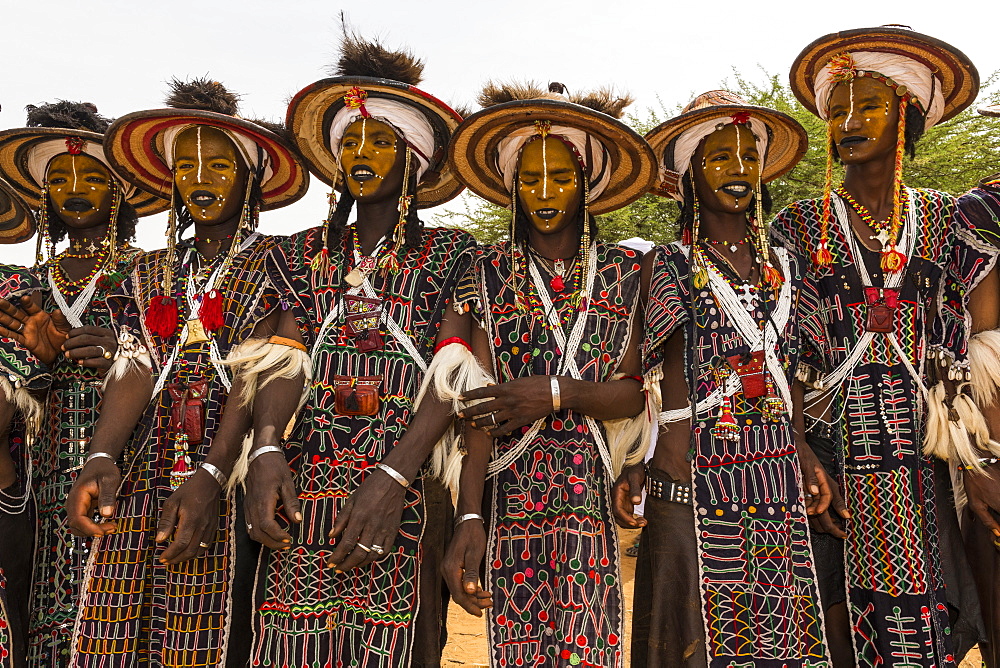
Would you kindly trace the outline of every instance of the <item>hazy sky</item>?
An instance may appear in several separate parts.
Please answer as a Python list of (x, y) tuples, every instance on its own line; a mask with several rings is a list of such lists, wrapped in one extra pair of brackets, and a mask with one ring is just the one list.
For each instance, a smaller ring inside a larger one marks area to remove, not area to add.
[[(542, 83), (558, 79), (574, 91), (614, 83), (636, 97), (633, 111), (685, 103), (695, 94), (718, 87), (736, 67), (747, 76), (763, 76), (759, 68), (784, 76), (796, 54), (816, 37), (838, 30), (884, 24), (904, 24), (955, 45), (971, 58), (984, 78), (1000, 67), (993, 3), (958, 0), (943, 4), (924, 1), (845, 3), (804, 0), (776, 2), (579, 0), (515, 0), (448, 2), (433, 0), (383, 0), (344, 4), (309, 0), (169, 1), (125, 0), (0, 0), (7, 65), (0, 73), (0, 128), (24, 126), (24, 105), (61, 99), (93, 101), (104, 115), (117, 116), (136, 110), (161, 107), (167, 79), (209, 74), (244, 96), (242, 110), (246, 116), (282, 119), (289, 96), (324, 75), (337, 52), (339, 10), (345, 9), (353, 26), (364, 35), (378, 34), (388, 46), (406, 44), (426, 63), (422, 88), (443, 100), (472, 108), (476, 93), (487, 78), (532, 78)], [(314, 178), (309, 192), (299, 203), (261, 216), (263, 232), (288, 233), (318, 224), (325, 215), (325, 188)], [(163, 246), (164, 215), (141, 219), (138, 243), (147, 250)], [(0, 262), (31, 263), (34, 241), (12, 247), (0, 246)]]

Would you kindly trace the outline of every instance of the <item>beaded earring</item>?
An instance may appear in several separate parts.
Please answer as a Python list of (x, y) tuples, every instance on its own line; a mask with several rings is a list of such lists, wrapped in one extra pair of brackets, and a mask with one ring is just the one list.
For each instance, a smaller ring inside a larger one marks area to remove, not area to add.
[(329, 233), (332, 219), (338, 203), (336, 187), (336, 182), (328, 195), (328, 214), (323, 222), (321, 236), (322, 244), (320, 249), (315, 253), (310, 261), (310, 269), (315, 272), (326, 273), (330, 271), (331, 267), (329, 256)]
[(404, 158), (405, 162), (403, 180), (403, 187), (397, 208), (399, 215), (394, 231), (394, 241), (391, 250), (380, 261), (380, 266), (396, 273), (400, 268), (399, 257), (405, 242), (405, 238), (407, 218), (413, 198), (413, 194), (409, 192), (409, 184), (411, 176), (411, 163), (413, 159), (412, 149), (407, 145)]
[(40, 197), (40, 203), (38, 217), (38, 236), (36, 244), (35, 264), (34, 269), (37, 270), (41, 268), (47, 260), (45, 256), (45, 250), (49, 250), (49, 257), (54, 256), (49, 230), (49, 218), (48, 214), (49, 202), (49, 185), (48, 180), (44, 181)]
[(693, 172), (689, 169), (688, 173), (689, 183), (693, 199), (692, 211), (693, 215), (691, 227), (690, 240), (691, 269), (693, 277), (693, 283), (695, 287), (699, 289), (704, 288), (708, 281), (708, 273), (703, 260), (700, 249), (698, 246), (700, 223), (699, 201), (694, 181)]

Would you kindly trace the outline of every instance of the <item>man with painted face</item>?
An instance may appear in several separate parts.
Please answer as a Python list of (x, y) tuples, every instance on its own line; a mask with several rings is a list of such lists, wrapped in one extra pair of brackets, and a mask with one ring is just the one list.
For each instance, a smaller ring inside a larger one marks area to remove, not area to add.
[[(98, 114), (93, 104), (62, 101), (28, 108), (28, 127), (0, 132), (0, 170), (38, 212), (40, 229), (36, 270), (44, 286), (40, 306), (26, 299), (19, 309), (0, 299), (0, 333), (29, 345), (51, 367), (52, 377), (41, 431), (32, 446), (34, 465), (32, 486), (36, 507), (36, 554), (32, 590), (29, 664), (35, 666), (66, 666), (69, 657), (71, 636), (90, 540), (65, 532), (64, 502), (83, 461), (101, 400), (100, 385), (118, 346), (105, 298), (121, 281), (138, 249), (130, 247), (138, 217), (164, 210), (168, 202), (125, 183), (109, 167), (100, 141), (110, 122)], [(53, 247), (66, 239), (69, 247), (54, 256)]]
[(417, 88), (424, 65), (407, 52), (390, 50), (345, 31), (335, 77), (318, 81), (298, 93), (290, 104), (287, 123), (313, 173), (334, 188), (327, 223), (284, 239), (270, 256), (268, 272), (290, 302), (279, 329), (280, 339), (254, 338), (235, 355), (247, 392), (237, 421), (235, 399), (227, 406), (227, 421), (242, 423), (232, 434), (255, 430), (242, 462), (248, 469), (246, 522), (251, 536), (263, 543), (254, 602), (253, 665), (439, 666), (444, 622), (439, 568), (452, 509), (445, 489), (421, 470), (431, 449), (452, 422), (448, 403), (415, 400), (436, 346), (454, 346), (469, 335), (442, 321), (455, 283), (471, 260), (472, 236), (457, 230), (423, 227), (416, 210), (448, 201), (462, 190), (444, 161), (447, 142), (461, 119), (451, 108)]
[[(975, 407), (963, 393), (948, 397), (949, 407), (939, 410), (946, 390), (965, 378), (967, 368), (964, 294), (985, 277), (993, 263), (993, 252), (955, 214), (956, 200), (945, 193), (903, 185), (903, 161), (925, 129), (958, 113), (974, 99), (979, 85), (975, 68), (962, 53), (942, 42), (907, 29), (882, 27), (847, 31), (822, 37), (802, 51), (792, 67), (791, 85), (799, 101), (827, 122), (827, 187), (821, 198), (796, 202), (778, 214), (772, 230), (783, 244), (810, 258), (830, 342), (828, 372), (804, 378), (812, 389), (806, 394), (809, 443), (837, 482), (849, 512), (830, 510), (814, 517), (813, 547), (834, 665), (889, 665), (905, 659), (909, 665), (954, 666), (978, 637), (978, 609), (961, 548), (947, 468), (930, 455), (949, 457), (968, 447), (948, 440), (961, 427), (948, 418), (967, 415)], [(833, 189), (832, 177), (835, 158), (845, 165), (843, 183)]]
[(117, 120), (105, 135), (104, 149), (116, 174), (171, 201), (166, 249), (140, 255), (122, 284), (107, 297), (119, 345), (108, 375), (101, 410), (83, 465), (67, 501), (68, 526), (77, 535), (98, 537), (87, 565), (71, 657), (72, 666), (245, 666), (248, 660), (249, 608), (246, 593), (251, 585), (254, 556), (235, 516), (236, 504), (228, 480), (234, 457), (213, 445), (232, 375), (219, 360), (265, 322), (277, 323), (279, 296), (263, 270), (264, 258), (275, 242), (255, 232), (258, 210), (275, 208), (294, 201), (305, 192), (308, 177), (285, 142), (263, 126), (235, 117), (236, 98), (215, 81), (199, 80), (174, 83), (167, 109), (131, 113)]
[[(794, 119), (780, 112), (750, 105), (728, 91), (712, 91), (696, 97), (680, 115), (656, 127), (645, 137), (661, 159), (659, 192), (680, 201), (683, 239), (644, 257), (646, 365), (660, 380), (664, 411), (659, 414), (660, 432), (648, 469), (641, 463), (626, 469), (615, 484), (615, 517), (624, 528), (644, 527), (637, 564), (631, 659), (633, 666), (728, 666), (740, 661), (759, 666), (817, 666), (828, 661), (819, 596), (808, 543), (808, 515), (827, 510), (833, 484), (805, 442), (801, 387), (794, 382), (799, 364), (821, 364), (825, 342), (815, 286), (806, 276), (802, 261), (784, 249), (771, 247), (764, 213), (771, 202), (764, 184), (789, 171), (806, 151), (806, 132)], [(648, 492), (642, 519), (632, 516), (644, 488)]]
[[(9, 332), (0, 332), (0, 531), (6, 538), (0, 545), (0, 666), (7, 668), (22, 668), (29, 665), (26, 659), (29, 618), (29, 594), (34, 555), (33, 530), (30, 505), (32, 470), (31, 439), (37, 435), (43, 410), (41, 399), (50, 379), (48, 366), (20, 341), (10, 337)], [(35, 219), (30, 209), (12, 186), (0, 177), (0, 243), (8, 244), (19, 243), (31, 237), (35, 229)], [(27, 269), (9, 265), (0, 265), (0, 297), (15, 301), (40, 289), (38, 281)]]
[(472, 325), (472, 350), (479, 365), (479, 381), (463, 393), (459, 416), (466, 419), (463, 438), (443, 467), (452, 486), (459, 489), (455, 532), (442, 571), (456, 603), (478, 617), (487, 608), (492, 665), (623, 666), (624, 608), (617, 533), (611, 512), (610, 485), (625, 459), (642, 461), (649, 428), (640, 374), (638, 309), (640, 258), (635, 250), (596, 241), (593, 214), (611, 211), (639, 198), (655, 181), (654, 159), (645, 141), (616, 119), (631, 100), (603, 91), (567, 99), (560, 84), (551, 84), (549, 94), (533, 86), (488, 85), (479, 98), (484, 109), (463, 122), (450, 147), (450, 162), (471, 191), (512, 211), (511, 241), (483, 249), (455, 292), (455, 306)]

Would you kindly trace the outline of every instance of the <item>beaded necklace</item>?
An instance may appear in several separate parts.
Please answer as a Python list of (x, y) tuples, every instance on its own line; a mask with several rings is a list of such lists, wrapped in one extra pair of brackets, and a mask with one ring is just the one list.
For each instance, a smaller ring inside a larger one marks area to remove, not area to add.
[[(833, 191), (843, 199), (866, 225), (877, 231), (876, 235), (870, 236), (870, 239), (878, 241), (881, 247), (881, 268), (888, 273), (898, 272), (905, 266), (906, 257), (895, 248), (898, 241), (900, 229), (907, 212), (908, 198), (898, 197), (901, 201), (900, 214), (897, 218), (891, 213), (883, 221), (876, 221), (867, 208), (858, 202), (846, 189), (843, 183)], [(904, 187), (900, 184), (900, 190)]]
[(52, 278), (57, 288), (64, 293), (75, 293), (90, 283), (93, 278), (105, 268), (110, 252), (110, 247), (103, 247), (100, 251), (88, 257), (97, 257), (98, 260), (89, 272), (81, 278), (75, 280), (71, 280), (59, 261), (63, 257), (81, 257), (64, 252), (56, 257), (53, 263), (54, 267)]
[[(528, 311), (532, 313), (545, 329), (552, 329), (552, 325), (549, 321), (539, 293), (540, 288), (529, 278), (529, 253), (521, 253), (518, 279), (522, 285), (527, 283), (527, 288), (521, 297)], [(558, 319), (564, 328), (584, 301), (582, 295), (583, 263), (575, 261), (572, 272), (572, 286), (564, 303), (572, 304), (575, 308), (562, 309)], [(564, 295), (565, 284), (563, 276), (555, 274), (549, 284), (557, 294), (557, 298)], [(553, 309), (560, 310), (553, 299)], [(544, 267), (544, 263), (537, 262)], [(560, 280), (554, 281), (557, 276)]]

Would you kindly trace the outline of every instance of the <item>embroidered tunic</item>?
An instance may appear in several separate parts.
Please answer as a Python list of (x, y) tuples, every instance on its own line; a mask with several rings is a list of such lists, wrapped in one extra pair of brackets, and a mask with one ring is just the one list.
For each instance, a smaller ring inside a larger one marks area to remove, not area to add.
[[(695, 440), (690, 453), (697, 547), (700, 569), (701, 606), (706, 632), (707, 665), (717, 668), (739, 665), (782, 667), (829, 665), (818, 590), (816, 586), (792, 420), (790, 389), (799, 363), (815, 357), (823, 338), (815, 286), (803, 276), (798, 259), (781, 249), (773, 249), (785, 280), (777, 299), (769, 289), (739, 284), (710, 266), (710, 282), (703, 288), (692, 288), (687, 247), (677, 243), (657, 248), (646, 311), (645, 362), (651, 368), (662, 362), (662, 347), (678, 328), (683, 328), (687, 393), (696, 397), (698, 408), (693, 424)], [(740, 380), (726, 358), (764, 353), (764, 375)], [(739, 428), (731, 440), (714, 433), (722, 412), (730, 412)], [(764, 379), (770, 377), (772, 395), (784, 409), (776, 414), (769, 409)], [(691, 417), (690, 409), (674, 411), (678, 420)], [(744, 389), (752, 383), (763, 385), (752, 392)]]
[[(492, 592), (494, 605), (487, 614), (492, 666), (623, 666), (623, 597), (617, 531), (611, 512), (610, 492), (614, 481), (610, 468), (605, 424), (564, 408), (522, 433), (495, 439), (490, 478), (483, 493), (487, 538), (485, 589)], [(557, 293), (537, 272), (534, 280), (519, 274), (512, 286), (509, 243), (484, 248), (456, 292), (456, 306), (467, 307), (493, 343), (493, 371), (498, 383), (532, 375), (569, 375), (593, 382), (613, 381), (627, 348), (639, 293), (640, 253), (615, 245), (598, 243), (590, 250), (595, 273), (585, 312), (572, 301), (570, 289)], [(539, 301), (554, 300), (547, 320), (544, 309), (518, 309), (517, 287), (533, 291)], [(567, 340), (561, 344), (552, 319), (560, 321)], [(546, 290), (544, 299), (536, 290)]]
[[(29, 666), (58, 668), (67, 665), (71, 649), (71, 641), (85, 565), (90, 547), (90, 539), (73, 536), (66, 526), (65, 502), (85, 458), (100, 404), (103, 376), (95, 369), (82, 366), (60, 354), (52, 368), (52, 382), (46, 402), (42, 426), (33, 448), (34, 472), (33, 488), (36, 510), (36, 557), (32, 585), (29, 632)], [(78, 323), (71, 322), (71, 327), (90, 325), (109, 329), (113, 327), (106, 301), (107, 295), (117, 288), (139, 249), (130, 249), (121, 255), (119, 265), (106, 275), (107, 281), (95, 280), (92, 293), (86, 287), (66, 296), (62, 305), (53, 296), (53, 282), (49, 280), (49, 269), (55, 260), (44, 267), (39, 277), (45, 286), (42, 308), (49, 312), (59, 308), (65, 315), (67, 304), (76, 307), (78, 299), (85, 299)]]
[[(857, 662), (862, 666), (890, 665), (939, 666), (955, 665), (940, 557), (938, 512), (955, 512), (935, 499), (934, 463), (921, 453), (925, 424), (925, 406), (921, 386), (927, 383), (928, 366), (938, 357), (954, 359), (957, 366), (967, 364), (963, 296), (993, 264), (986, 246), (954, 217), (955, 199), (939, 191), (906, 188), (906, 218), (897, 248), (909, 257), (904, 276), (884, 277), (879, 266), (879, 253), (865, 249), (853, 234), (845, 203), (834, 194), (829, 246), (833, 256), (833, 266), (820, 272), (813, 269), (826, 322), (831, 371), (824, 383), (832, 392), (832, 417), (840, 487), (853, 518), (846, 523), (846, 587)], [(807, 257), (819, 242), (822, 200), (801, 200), (779, 213), (772, 229), (778, 241)], [(898, 301), (891, 334), (865, 331), (869, 305), (865, 287), (898, 289)]]
[[(438, 637), (418, 638), (413, 628), (422, 604), (420, 593), (428, 484), (419, 476), (407, 490), (400, 528), (391, 552), (366, 567), (339, 574), (324, 566), (334, 547), (327, 537), (344, 502), (400, 439), (412, 417), (413, 403), (430, 360), (443, 314), (457, 280), (468, 266), (474, 241), (466, 232), (440, 228), (426, 228), (419, 247), (400, 256), (400, 271), (377, 270), (367, 276), (374, 298), (381, 300), (383, 312), (378, 325), (384, 344), (378, 349), (362, 353), (347, 329), (345, 309), (346, 276), (355, 265), (353, 244), (348, 233), (342, 247), (330, 250), (331, 271), (312, 271), (309, 262), (321, 246), (322, 228), (315, 228), (287, 237), (271, 255), (269, 268), (276, 286), (290, 301), (312, 359), (314, 376), (305, 404), (284, 447), (301, 501), (302, 523), (289, 525), (292, 547), (284, 551), (263, 550), (258, 571), (251, 664), (255, 666), (380, 667), (393, 668), (411, 665), (415, 642), (438, 643)], [(334, 392), (338, 376), (376, 377), (379, 406), (375, 415), (338, 415)]]
[(179, 314), (176, 334), (163, 338), (145, 329), (145, 311), (150, 298), (161, 294), (166, 250), (143, 254), (121, 287), (107, 298), (116, 329), (134, 334), (149, 348), (157, 388), (120, 460), (123, 478), (115, 514), (116, 532), (95, 540), (86, 569), (73, 660), (75, 667), (126, 668), (145, 666), (205, 667), (223, 665), (227, 656), (234, 562), (233, 502), (230, 494), (220, 506), (219, 530), (209, 548), (197, 558), (172, 566), (157, 561), (166, 545), (153, 542), (163, 503), (173, 493), (172, 476), (183, 467), (183, 442), (172, 416), (173, 392), (195, 391), (200, 380), (206, 383), (202, 396), (183, 395), (190, 399), (204, 398), (204, 437), (200, 445), (189, 443), (186, 451), (193, 467), (203, 460), (217, 429), (230, 382), (227, 370), (214, 363), (251, 335), (256, 324), (279, 304), (275, 290), (269, 282), (263, 265), (275, 239), (256, 235), (248, 239), (225, 276), (215, 283), (223, 297), (223, 325), (202, 341), (188, 340), (186, 318), (197, 317), (185, 296), (191, 278), (192, 242), (180, 244), (172, 261)]
[[(0, 668), (10, 668), (23, 662), (26, 649), (24, 645), (27, 634), (30, 567), (24, 572), (8, 572), (9, 564), (30, 564), (31, 536), (27, 532), (12, 540), (9, 535), (0, 549)], [(31, 434), (27, 434), (24, 416), (17, 412), (12, 419), (7, 440), (18, 478), (16, 483), (0, 492), (0, 514), (4, 515), (2, 525), (7, 530), (25, 530), (26, 517), (31, 511), (28, 496), (33, 475), (30, 452)], [(50, 369), (32, 353), (12, 339), (0, 337), (0, 373), (14, 391), (30, 391), (39, 397), (51, 381)], [(0, 296), (14, 303), (20, 296), (40, 290), (42, 284), (24, 267), (0, 264)]]

